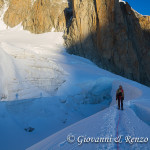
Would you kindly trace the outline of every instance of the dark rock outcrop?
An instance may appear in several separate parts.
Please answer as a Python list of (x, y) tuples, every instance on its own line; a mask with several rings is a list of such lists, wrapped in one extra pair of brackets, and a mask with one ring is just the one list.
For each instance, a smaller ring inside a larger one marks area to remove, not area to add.
[(132, 10), (129, 4), (124, 2), (119, 3), (118, 0), (81, 0), (73, 0), (73, 16), (72, 23), (66, 36), (66, 43), (69, 53), (74, 54), (85, 57), (91, 60), (101, 67), (110, 71), (128, 78), (145, 84), (150, 86), (150, 69), (149, 65), (150, 61), (150, 53), (149, 51), (150, 47), (149, 42), (150, 42), (149, 38), (149, 27), (150, 23), (148, 18), (140, 15), (137, 16), (136, 12)]

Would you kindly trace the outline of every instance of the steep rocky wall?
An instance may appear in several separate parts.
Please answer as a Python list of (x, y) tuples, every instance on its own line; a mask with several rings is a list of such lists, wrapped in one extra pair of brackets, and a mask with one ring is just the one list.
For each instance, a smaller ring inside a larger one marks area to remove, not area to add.
[(93, 0), (83, 0), (81, 3), (80, 0), (77, 0), (72, 2), (73, 12), (73, 17), (71, 26), (69, 28), (66, 43), (69, 47), (69, 52), (72, 53), (89, 58), (89, 57), (92, 59), (96, 58), (96, 50), (91, 51), (95, 48), (93, 41), (95, 39), (95, 35), (97, 26), (97, 20), (95, 4), (94, 5)]
[(74, 54), (82, 56), (87, 58), (91, 60), (101, 67), (115, 73), (148, 85), (150, 85), (150, 70), (148, 66), (150, 61), (149, 48), (150, 48), (148, 42), (145, 42), (145, 35), (143, 31), (148, 28), (149, 21), (140, 22), (135, 13), (131, 8), (128, 3), (119, 3), (118, 0), (81, 0), (73, 0), (73, 20), (68, 33), (66, 36), (66, 44), (68, 48), (68, 52)]
[(144, 32), (145, 38), (146, 36), (147, 43), (150, 44), (150, 16), (143, 16), (139, 17), (139, 22), (141, 27)]
[(10, 0), (9, 2), (9, 6), (6, 12), (5, 11), (4, 19), (3, 19), (6, 25), (11, 26), (9, 27), (14, 27), (19, 24), (26, 18), (30, 11), (31, 7), (31, 0)]
[(55, 31), (64, 31), (66, 28), (66, 19), (64, 10), (68, 7), (68, 1), (56, 0), (14, 0), (10, 0), (8, 10), (6, 11), (3, 19), (6, 25), (10, 26), (8, 27), (13, 27), (21, 23), (22, 23), (24, 29), (34, 33), (41, 33), (48, 32), (52, 30), (52, 28), (55, 28)]
[(64, 31), (66, 27), (66, 20), (64, 10), (68, 7), (68, 3), (61, 2), (63, 1), (61, 0), (53, 1), (47, 0), (38, 0), (34, 3), (29, 15), (27, 16), (23, 22), (23, 26), (25, 30), (28, 30), (34, 33), (41, 33), (48, 32), (52, 30), (52, 28), (55, 28), (56, 31)]
[(4, 1), (2, 0), (0, 0), (0, 9), (3, 7), (4, 3)]
[(150, 32), (150, 16), (142, 16), (139, 18), (139, 22), (143, 30), (149, 30)]

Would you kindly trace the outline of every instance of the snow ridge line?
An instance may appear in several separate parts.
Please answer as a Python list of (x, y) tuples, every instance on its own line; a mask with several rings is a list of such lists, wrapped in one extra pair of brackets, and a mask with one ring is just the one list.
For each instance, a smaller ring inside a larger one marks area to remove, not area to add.
[[(118, 138), (118, 131), (120, 120), (120, 110), (119, 112), (119, 117), (117, 125), (117, 131), (116, 132)], [(119, 143), (117, 141), (117, 150), (119, 150)]]

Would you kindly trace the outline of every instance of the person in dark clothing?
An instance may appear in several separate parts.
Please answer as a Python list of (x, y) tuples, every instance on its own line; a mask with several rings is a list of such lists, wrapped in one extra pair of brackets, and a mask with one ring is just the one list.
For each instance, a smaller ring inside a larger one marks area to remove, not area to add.
[(120, 109), (120, 102), (121, 104), (121, 108), (123, 111), (123, 104), (124, 96), (124, 92), (122, 86), (120, 85), (118, 90), (116, 92), (116, 102), (118, 99), (118, 109)]

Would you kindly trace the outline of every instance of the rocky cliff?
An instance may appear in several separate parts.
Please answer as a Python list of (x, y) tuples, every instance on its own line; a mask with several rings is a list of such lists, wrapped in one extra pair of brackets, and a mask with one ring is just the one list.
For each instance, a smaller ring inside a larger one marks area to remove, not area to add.
[(140, 17), (139, 18), (139, 22), (141, 26), (142, 29), (144, 30), (148, 30), (150, 33), (150, 16), (142, 16)]
[(64, 10), (68, 7), (68, 3), (65, 3), (61, 0), (52, 0), (54, 1), (46, 0), (37, 0), (33, 5), (31, 10), (29, 14), (25, 19), (23, 22), (23, 25), (24, 29), (28, 30), (34, 33), (41, 33), (48, 32), (52, 30), (52, 28), (55, 28), (56, 31), (64, 31), (66, 27), (66, 20)]
[(82, 56), (87, 58), (91, 60), (101, 67), (110, 71), (128, 78), (145, 84), (150, 86), (150, 69), (149, 65), (150, 61), (150, 44), (149, 24), (150, 26), (149, 18), (141, 15), (137, 15), (132, 9), (128, 3), (123, 2), (119, 3), (118, 0), (81, 0), (73, 0), (73, 16), (72, 23), (66, 36), (66, 44), (68, 48), (68, 52), (74, 54)]
[[(33, 0), (35, 1), (27, 0), (9, 0), (8, 7), (7, 11), (5, 12), (3, 20), (4, 20), (5, 24), (9, 26), (9, 27), (13, 27), (21, 23), (24, 29), (34, 33), (42, 33), (51, 31), (52, 29), (56, 31), (64, 31), (66, 28), (66, 22), (65, 13), (65, 9), (69, 7), (68, 2), (69, 1), (57, 0)], [(2, 3), (3, 5), (3, 0), (0, 1), (0, 7)]]
[(4, 3), (4, 1), (2, 0), (0, 0), (0, 9), (3, 7)]
[(31, 8), (31, 0), (10, 0), (9, 2), (9, 6), (7, 10), (4, 15), (4, 23), (11, 27), (14, 27), (22, 22), (27, 16)]

